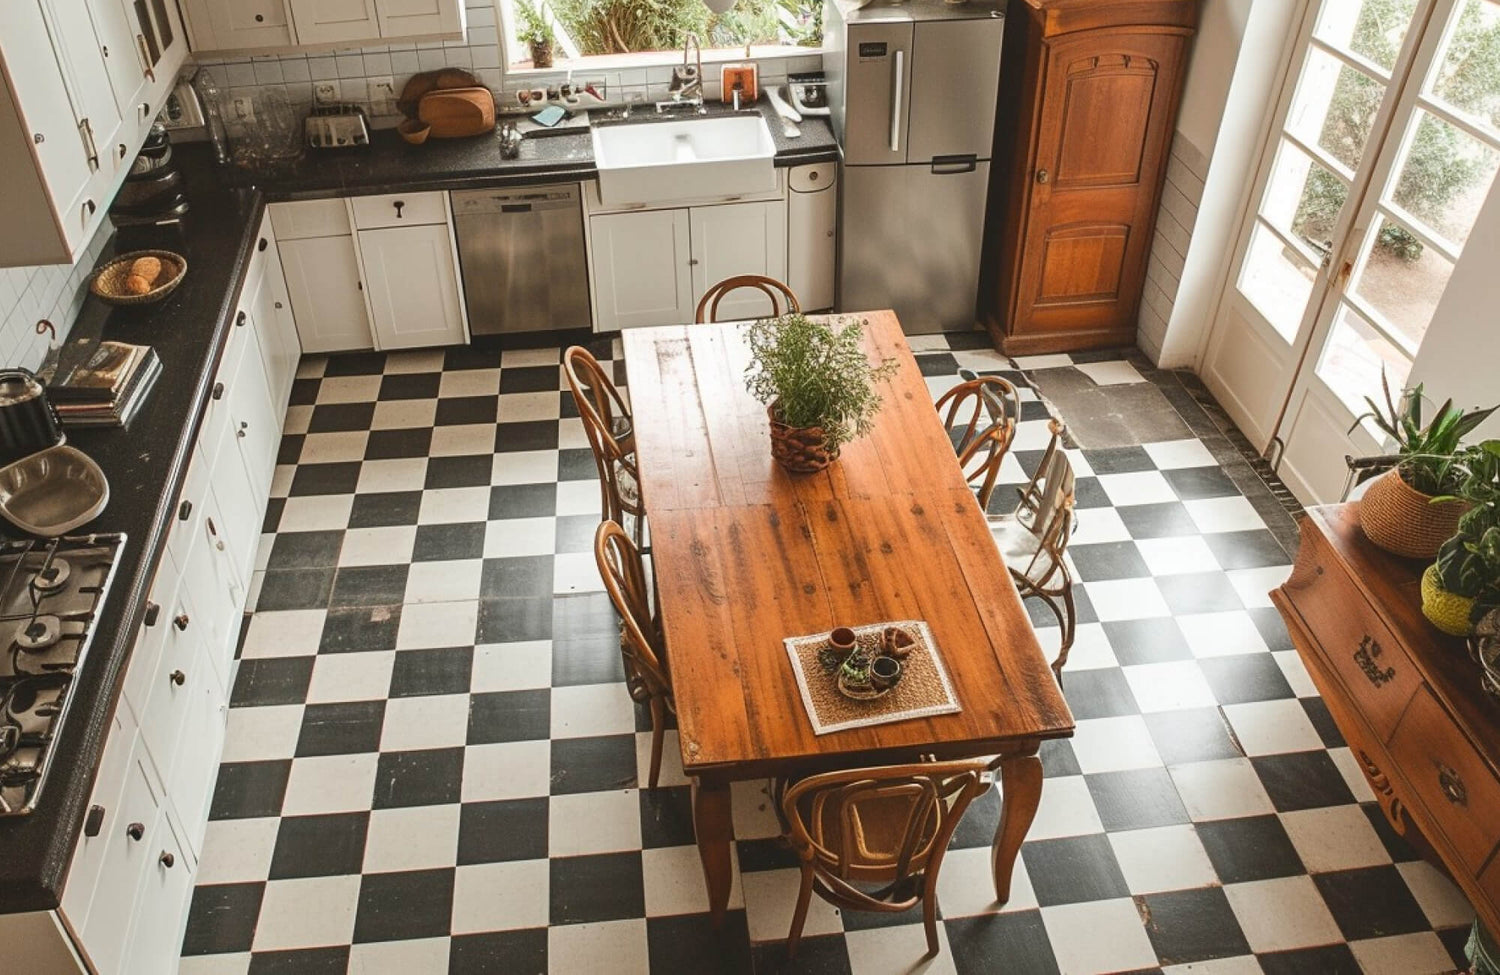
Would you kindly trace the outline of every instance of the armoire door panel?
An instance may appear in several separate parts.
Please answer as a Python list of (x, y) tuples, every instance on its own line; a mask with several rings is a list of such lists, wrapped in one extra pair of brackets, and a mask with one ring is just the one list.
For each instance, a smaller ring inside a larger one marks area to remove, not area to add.
[(1055, 192), (1102, 186), (1134, 185), (1140, 182), (1148, 126), (1141, 123), (1150, 116), (1159, 68), (1153, 59), (1119, 55), (1076, 60), (1067, 70), (1053, 183)]
[(1043, 246), (1036, 305), (1063, 304), (1074, 305), (1084, 302), (1113, 302), (1118, 300), (1131, 229), (1123, 225), (1094, 225), (1094, 226), (1058, 228), (1048, 236)]

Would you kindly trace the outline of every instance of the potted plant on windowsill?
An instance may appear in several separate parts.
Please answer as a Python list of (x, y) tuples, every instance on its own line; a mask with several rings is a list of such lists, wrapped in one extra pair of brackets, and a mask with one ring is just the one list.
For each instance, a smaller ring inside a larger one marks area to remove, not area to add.
[(773, 459), (790, 472), (809, 473), (825, 469), (838, 455), (841, 446), (868, 432), (882, 401), (875, 383), (892, 375), (898, 366), (893, 358), (874, 366), (867, 357), (862, 346), (864, 320), (841, 321), (813, 320), (797, 313), (761, 321), (750, 325), (747, 338), (753, 358), (746, 371), (748, 390), (767, 406)]
[(515, 0), (515, 8), (517, 19), (517, 39), (528, 46), (534, 68), (550, 68), (553, 63), (553, 52), (556, 40), (555, 31), (540, 9), (541, 0)]
[(1441, 546), (1435, 563), (1427, 569), (1422, 578), (1423, 613), (1438, 629), (1455, 636), (1467, 635), (1481, 617), (1500, 607), (1500, 440), (1490, 440), (1462, 451), (1455, 464), (1464, 474), (1454, 496), (1471, 506), (1459, 519), (1457, 532)]
[(1463, 438), (1493, 413), (1496, 407), (1466, 413), (1447, 400), (1437, 410), (1429, 423), (1423, 424), (1423, 385), (1405, 389), (1399, 404), (1394, 401), (1383, 373), (1384, 411), (1369, 397), (1365, 398), (1370, 410), (1356, 419), (1354, 427), (1367, 418), (1397, 443), (1396, 466), (1372, 482), (1359, 503), (1360, 520), (1365, 533), (1374, 544), (1395, 554), (1412, 558), (1432, 559), (1441, 545), (1455, 533), (1460, 517), (1468, 507), (1467, 500), (1453, 496), (1464, 475), (1454, 459)]

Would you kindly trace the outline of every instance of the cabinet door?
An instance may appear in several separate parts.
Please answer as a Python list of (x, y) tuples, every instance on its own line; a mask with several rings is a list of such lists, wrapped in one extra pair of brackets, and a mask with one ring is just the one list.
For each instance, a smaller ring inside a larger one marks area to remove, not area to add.
[(50, 11), (50, 26), (69, 82), (79, 138), (91, 173), (103, 172), (98, 201), (102, 206), (115, 170), (110, 155), (116, 148), (122, 117), (115, 95), (105, 57), (85, 0), (47, 0)]
[(463, 14), (464, 0), (375, 0), (381, 36), (386, 38), (405, 37), (444, 33), (460, 33), (464, 30)]
[(447, 225), (425, 225), (358, 232), (357, 238), (366, 274), (366, 284), (375, 336), (381, 350), (459, 344), (466, 342), (450, 233)]
[(145, 851), (150, 860), (136, 906), (135, 919), (126, 964), (120, 971), (134, 973), (176, 971), (186, 914), (187, 899), (192, 888), (193, 870), (163, 808), (154, 831), (155, 842)]
[[(261, 354), (251, 321), (252, 332), (246, 337), (249, 345), (229, 386), (228, 399), (229, 428), (238, 447), (245, 475), (256, 497), (268, 496), (279, 441), (281, 415), (273, 411)], [(222, 473), (215, 467), (214, 480), (233, 475), (228, 470)]]
[[(99, 763), (90, 799), (89, 822), (81, 832), (72, 859), (60, 906), (72, 930), (80, 931), (86, 928), (106, 856), (117, 828), (123, 828), (121, 802), (126, 779), (135, 764), (135, 748), (139, 739), (135, 721), (128, 709), (118, 709), (109, 727), (104, 751)], [(94, 825), (96, 808), (99, 812), (96, 830), (91, 832), (87, 825)], [(112, 909), (105, 905), (98, 905), (104, 910)]]
[(10, 89), (22, 118), (21, 123), (31, 135), (32, 150), (50, 198), (58, 208), (68, 205), (84, 191), (92, 175), (75, 116), (62, 61), (53, 48), (42, 6), (36, 0), (0, 3), (0, 50), (3, 54)]
[(631, 327), (686, 323), (693, 319), (693, 292), (688, 209), (676, 209), (597, 215), (590, 218), (595, 299), (597, 305), (596, 330), (605, 331)]
[(787, 282), (805, 312), (832, 308), (835, 300), (837, 210), (836, 163), (798, 167), (791, 171), (787, 227)]
[(305, 45), (378, 38), (381, 34), (374, 0), (290, 0), (296, 37), (299, 44)]
[[(717, 282), (736, 275), (755, 274), (785, 280), (786, 240), (785, 205), (781, 200), (691, 208), (690, 214), (692, 285), (695, 300)], [(732, 293), (720, 304), (716, 318), (721, 321), (741, 320), (767, 316), (773, 313), (770, 299), (758, 290), (742, 289)]]
[(314, 353), (367, 349), (373, 344), (360, 280), (353, 235), (282, 240), (279, 250), (296, 331), (303, 351)]
[(295, 42), (283, 0), (184, 0), (184, 6), (192, 26), (195, 51), (254, 49), (291, 46)]
[(137, 760), (129, 767), (117, 814), (113, 819), (92, 905), (80, 939), (97, 971), (105, 973), (129, 971), (121, 963), (126, 948), (137, 897), (147, 865), (159, 853), (158, 838), (162, 820), (144, 766)]
[(260, 266), (256, 291), (247, 295), (241, 303), (248, 308), (255, 323), (273, 409), (279, 415), (285, 412), (301, 351), (286, 293), (286, 283), (276, 240), (272, 234), (270, 220), (267, 216), (262, 222), (255, 260)]
[(137, 147), (162, 107), (188, 54), (187, 36), (181, 22), (177, 4), (168, 0), (118, 0), (124, 7), (129, 24), (135, 34), (135, 47), (147, 79), (146, 87), (140, 92), (134, 115), (137, 140), (132, 145)]

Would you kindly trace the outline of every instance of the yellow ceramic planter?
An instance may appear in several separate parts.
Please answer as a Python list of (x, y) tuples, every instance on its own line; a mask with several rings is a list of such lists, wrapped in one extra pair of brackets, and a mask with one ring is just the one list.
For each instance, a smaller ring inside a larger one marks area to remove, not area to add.
[(1444, 633), (1455, 636), (1467, 636), (1472, 630), (1470, 615), (1474, 602), (1472, 598), (1458, 595), (1442, 589), (1438, 576), (1437, 567), (1435, 563), (1427, 568), (1421, 578), (1422, 611), (1431, 623)]

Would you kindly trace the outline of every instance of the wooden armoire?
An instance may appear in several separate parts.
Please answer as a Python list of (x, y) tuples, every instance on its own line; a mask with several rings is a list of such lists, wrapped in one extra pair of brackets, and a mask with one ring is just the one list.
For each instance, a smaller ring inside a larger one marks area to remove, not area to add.
[(1134, 344), (1137, 316), (1190, 44), (1198, 14), (1198, 0), (1012, 0), (1008, 14), (992, 189), (980, 310), (998, 348), (1013, 355)]

